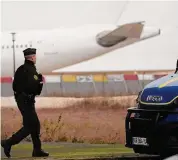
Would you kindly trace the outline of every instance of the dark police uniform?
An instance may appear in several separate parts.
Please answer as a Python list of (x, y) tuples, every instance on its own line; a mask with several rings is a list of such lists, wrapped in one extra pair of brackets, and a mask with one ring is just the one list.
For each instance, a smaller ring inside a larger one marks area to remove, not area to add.
[[(18, 107), (22, 115), (23, 119), (23, 127), (9, 138), (8, 140), (4, 141), (1, 142), (2, 147), (4, 147), (4, 151), (7, 157), (10, 157), (10, 154), (11, 146), (17, 144), (30, 134), (33, 142), (33, 151), (32, 156), (39, 157), (44, 156), (48, 156), (49, 154), (45, 152), (41, 149), (40, 132), (40, 122), (38, 118), (37, 114), (35, 110), (35, 96), (40, 94), (42, 90), (43, 85), (42, 81), (43, 83), (42, 75), (38, 73), (37, 72), (36, 68), (33, 62), (29, 60), (25, 60), (25, 63), (18, 68), (15, 73), (12, 88), (13, 86), (15, 100), (16, 100)], [(24, 50), (24, 56), (27, 56), (32, 54), (36, 54), (36, 49), (31, 48), (27, 48), (29, 49)]]

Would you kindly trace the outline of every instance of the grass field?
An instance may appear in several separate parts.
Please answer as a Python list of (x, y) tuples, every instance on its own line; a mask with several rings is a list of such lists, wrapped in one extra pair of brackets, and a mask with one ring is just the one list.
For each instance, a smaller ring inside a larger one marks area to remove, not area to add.
[[(43, 149), (48, 152), (50, 153), (50, 157), (46, 159), (52, 160), (50, 159), (67, 158), (85, 158), (109, 156), (118, 156), (122, 154), (129, 154), (134, 152), (130, 149), (124, 147), (124, 145), (118, 144), (98, 144), (74, 143), (43, 143)], [(15, 160), (22, 159), (31, 160), (35, 158), (31, 158), (32, 150), (32, 144), (27, 142), (24, 143), (21, 143), (17, 145), (13, 146), (12, 150), (11, 151), (11, 159), (17, 159)], [(8, 159), (4, 156), (3, 151), (1, 148), (2, 159)]]

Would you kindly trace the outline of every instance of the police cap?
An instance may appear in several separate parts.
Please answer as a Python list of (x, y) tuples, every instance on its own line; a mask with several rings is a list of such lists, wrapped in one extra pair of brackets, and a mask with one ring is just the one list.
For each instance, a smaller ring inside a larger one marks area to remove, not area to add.
[(34, 48), (28, 48), (23, 51), (24, 55), (24, 56), (35, 55), (36, 55), (36, 49)]

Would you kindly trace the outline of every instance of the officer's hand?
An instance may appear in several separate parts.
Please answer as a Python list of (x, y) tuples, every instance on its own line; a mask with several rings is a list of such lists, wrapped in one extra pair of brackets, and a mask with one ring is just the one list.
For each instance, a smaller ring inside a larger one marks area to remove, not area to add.
[(42, 82), (43, 82), (43, 78), (42, 74), (38, 74), (39, 81)]

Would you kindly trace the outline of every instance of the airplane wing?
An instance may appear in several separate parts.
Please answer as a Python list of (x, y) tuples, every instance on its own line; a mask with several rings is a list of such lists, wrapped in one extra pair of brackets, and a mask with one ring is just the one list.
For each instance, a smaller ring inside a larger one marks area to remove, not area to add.
[(127, 38), (142, 39), (142, 40), (148, 38), (152, 36), (156, 36), (156, 35), (160, 34), (160, 30), (155, 32), (153, 31), (155, 30), (151, 30), (152, 34), (148, 33), (149, 36), (145, 36), (145, 37), (142, 35), (143, 31), (148, 31), (148, 29), (146, 30), (145, 28), (144, 21), (140, 21), (142, 22), (137, 22), (125, 24), (122, 25), (117, 27), (117, 28), (112, 31), (104, 31), (100, 33), (96, 36), (97, 43), (104, 47), (110, 47), (114, 45), (127, 39)]

